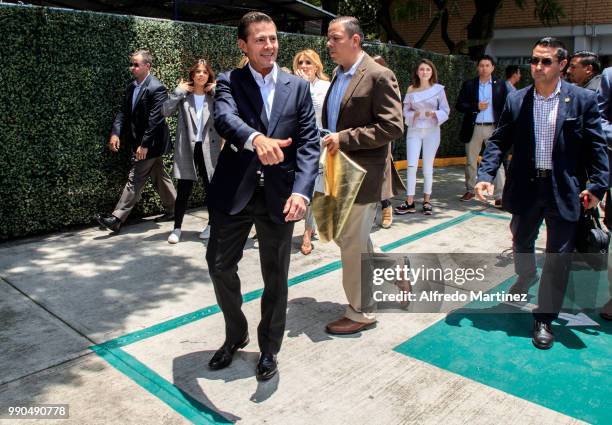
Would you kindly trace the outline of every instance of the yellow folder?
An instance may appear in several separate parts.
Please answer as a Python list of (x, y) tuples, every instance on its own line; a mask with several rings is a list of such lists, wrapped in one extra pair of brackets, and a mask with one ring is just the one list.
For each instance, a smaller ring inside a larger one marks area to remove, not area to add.
[(358, 192), (366, 173), (364, 169), (340, 150), (334, 155), (329, 155), (328, 150), (324, 148), (320, 158), (320, 165), (323, 170), (324, 184), (324, 193), (315, 192), (311, 207), (317, 224), (320, 240), (324, 242), (328, 242), (339, 237), (345, 224)]

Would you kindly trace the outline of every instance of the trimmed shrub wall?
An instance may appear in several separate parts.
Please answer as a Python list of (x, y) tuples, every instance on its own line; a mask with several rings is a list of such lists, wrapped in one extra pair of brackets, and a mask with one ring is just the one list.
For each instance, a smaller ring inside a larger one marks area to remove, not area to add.
[[(216, 73), (233, 68), (241, 57), (236, 41), (236, 28), (65, 10), (2, 4), (0, 10), (0, 134), (2, 145), (0, 156), (0, 240), (63, 229), (75, 225), (91, 223), (96, 212), (112, 210), (126, 181), (130, 155), (125, 145), (119, 154), (112, 154), (107, 147), (112, 121), (120, 106), (124, 89), (131, 79), (128, 69), (129, 53), (138, 48), (149, 48), (154, 56), (153, 73), (172, 91), (194, 58), (203, 56), (211, 62)], [(398, 76), (403, 94), (410, 82), (410, 74), (419, 58), (428, 57), (438, 66), (440, 83), (445, 84), (451, 109), (463, 80), (475, 75), (474, 63), (463, 57), (444, 56), (419, 50), (381, 44), (368, 44), (364, 47), (369, 53), (382, 55)], [(331, 75), (334, 65), (327, 54), (323, 37), (288, 34), (280, 34), (279, 65), (290, 67), (294, 53), (305, 48), (314, 48), (324, 60), (326, 72)], [(443, 127), (439, 156), (464, 156), (464, 146), (457, 140), (461, 115), (451, 110), (450, 120)], [(160, 213), (162, 208), (158, 197), (149, 183), (131, 217)], [(396, 159), (405, 159), (403, 140), (394, 145)], [(192, 206), (202, 205), (202, 191), (192, 200)], [(168, 120), (172, 136), (177, 122), (173, 118)], [(173, 160), (166, 158), (166, 164), (169, 170)]]

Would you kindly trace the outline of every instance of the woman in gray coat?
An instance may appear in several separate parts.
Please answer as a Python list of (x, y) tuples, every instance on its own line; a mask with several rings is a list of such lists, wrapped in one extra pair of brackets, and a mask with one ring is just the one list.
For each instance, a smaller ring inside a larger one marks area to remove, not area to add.
[[(178, 109), (178, 121), (175, 146), (174, 161), (174, 177), (178, 179), (177, 194), (175, 205), (175, 220), (174, 229), (168, 238), (168, 243), (175, 244), (180, 240), (182, 223), (189, 198), (194, 184), (199, 174), (203, 182), (204, 191), (207, 192), (221, 148), (222, 140), (214, 129), (213, 114), (213, 100), (215, 80), (215, 75), (209, 63), (205, 59), (200, 59), (189, 69), (189, 80), (181, 82), (162, 107), (162, 113), (165, 117), (172, 116)], [(200, 234), (200, 239), (208, 239), (210, 232), (208, 224)]]

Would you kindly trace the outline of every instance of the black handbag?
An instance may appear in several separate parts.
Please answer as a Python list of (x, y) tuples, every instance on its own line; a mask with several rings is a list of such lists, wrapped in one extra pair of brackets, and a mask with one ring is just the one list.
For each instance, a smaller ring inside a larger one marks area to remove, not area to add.
[(580, 218), (577, 224), (575, 246), (577, 252), (583, 254), (582, 259), (593, 269), (599, 271), (606, 270), (607, 266), (608, 252), (610, 240), (610, 233), (601, 226), (598, 208), (586, 209), (582, 206)]

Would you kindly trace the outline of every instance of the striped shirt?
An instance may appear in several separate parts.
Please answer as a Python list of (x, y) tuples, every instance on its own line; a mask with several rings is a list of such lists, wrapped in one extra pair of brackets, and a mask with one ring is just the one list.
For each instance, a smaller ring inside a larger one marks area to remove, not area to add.
[(536, 168), (552, 170), (552, 154), (553, 150), (556, 124), (560, 95), (561, 81), (559, 80), (556, 88), (552, 94), (546, 98), (540, 95), (534, 89), (534, 100), (533, 111), (535, 142), (535, 150)]

